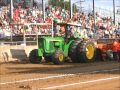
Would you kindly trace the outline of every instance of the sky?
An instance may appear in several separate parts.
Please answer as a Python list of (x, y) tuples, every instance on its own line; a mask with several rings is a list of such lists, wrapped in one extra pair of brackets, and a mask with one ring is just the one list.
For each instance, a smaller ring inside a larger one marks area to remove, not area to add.
[[(106, 7), (104, 8), (108, 7), (106, 8), (112, 8), (112, 4), (113, 0), (94, 0), (95, 1), (95, 5), (99, 7)], [(92, 6), (92, 2), (93, 0), (82, 0), (85, 1), (83, 5), (86, 7), (90, 6), (91, 4)], [(115, 0), (116, 6), (118, 6), (119, 5), (120, 7), (120, 0)], [(73, 3), (78, 2), (77, 4), (79, 5), (79, 1), (81, 0), (71, 0)], [(42, 0), (36, 0), (34, 1), (41, 2), (42, 2)], [(43, 0), (47, 2), (49, 0)], [(68, 0), (68, 1), (69, 1), (70, 0)]]
[[(103, 8), (109, 10), (113, 10), (113, 0), (94, 0), (95, 3), (95, 7)], [(84, 9), (87, 9), (88, 10), (91, 5), (92, 8), (92, 2), (93, 0), (83, 0), (86, 2), (83, 3)], [(120, 0), (115, 0), (115, 6), (116, 6), (120, 6)], [(73, 2), (77, 2), (78, 1), (79, 2), (81, 0), (72, 0)], [(78, 2), (76, 5), (79, 6), (80, 6)], [(117, 8), (118, 7), (116, 7), (116, 8)]]
[[(111, 10), (112, 12), (113, 8), (113, 0), (94, 0), (95, 4), (95, 7), (104, 8), (102, 9)], [(92, 9), (92, 2), (93, 0), (82, 0), (85, 1), (83, 4), (85, 10), (89, 10)], [(71, 1), (77, 5), (79, 8), (80, 4), (79, 1), (81, 0), (71, 0)], [(115, 0), (115, 6), (119, 6), (120, 6), (120, 0)], [(35, 1), (39, 2), (43, 1), (41, 0), (35, 0)], [(43, 0), (45, 1), (47, 2), (49, 0)], [(118, 7), (115, 8), (117, 9)], [(76, 2), (77, 2), (77, 3), (76, 4)], [(90, 9), (90, 7), (91, 7), (91, 8)], [(68, 1), (69, 1), (69, 0), (68, 0)]]

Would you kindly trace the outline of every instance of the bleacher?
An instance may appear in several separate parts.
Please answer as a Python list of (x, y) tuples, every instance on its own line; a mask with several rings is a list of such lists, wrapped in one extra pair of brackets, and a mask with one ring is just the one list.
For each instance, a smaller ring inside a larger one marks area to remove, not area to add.
[[(101, 8), (99, 7), (95, 7), (95, 11), (96, 11), (103, 17), (111, 17), (113, 19), (114, 18), (113, 13), (113, 11), (106, 9)], [(116, 24), (117, 26), (120, 21), (120, 14), (115, 13), (117, 14), (115, 14), (115, 15)]]

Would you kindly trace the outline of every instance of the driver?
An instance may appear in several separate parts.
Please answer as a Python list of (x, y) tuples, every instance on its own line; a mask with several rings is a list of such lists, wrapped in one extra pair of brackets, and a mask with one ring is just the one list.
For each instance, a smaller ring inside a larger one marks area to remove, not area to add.
[(59, 30), (60, 36), (65, 37), (65, 27), (60, 27), (60, 32)]

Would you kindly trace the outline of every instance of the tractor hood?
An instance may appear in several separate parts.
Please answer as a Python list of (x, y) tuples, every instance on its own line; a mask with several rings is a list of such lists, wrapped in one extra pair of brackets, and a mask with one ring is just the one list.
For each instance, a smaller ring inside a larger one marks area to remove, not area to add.
[[(62, 37), (41, 37), (43, 38), (39, 38), (38, 43), (38, 47), (42, 49), (43, 51), (44, 52), (45, 52), (45, 55), (49, 55), (48, 56), (52, 54), (53, 54), (53, 51), (54, 53), (56, 49), (62, 50), (64, 46), (64, 38)], [(44, 53), (42, 54), (44, 55)]]

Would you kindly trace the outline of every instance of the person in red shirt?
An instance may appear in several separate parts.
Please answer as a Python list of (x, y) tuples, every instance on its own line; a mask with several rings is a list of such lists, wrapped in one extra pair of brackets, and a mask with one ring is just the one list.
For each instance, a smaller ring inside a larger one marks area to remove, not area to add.
[(119, 44), (118, 51), (119, 63), (120, 61), (120, 40), (119, 38)]
[(113, 59), (117, 61), (118, 61), (118, 53), (119, 45), (119, 41), (116, 39), (113, 44), (113, 51), (112, 49), (113, 53)]

